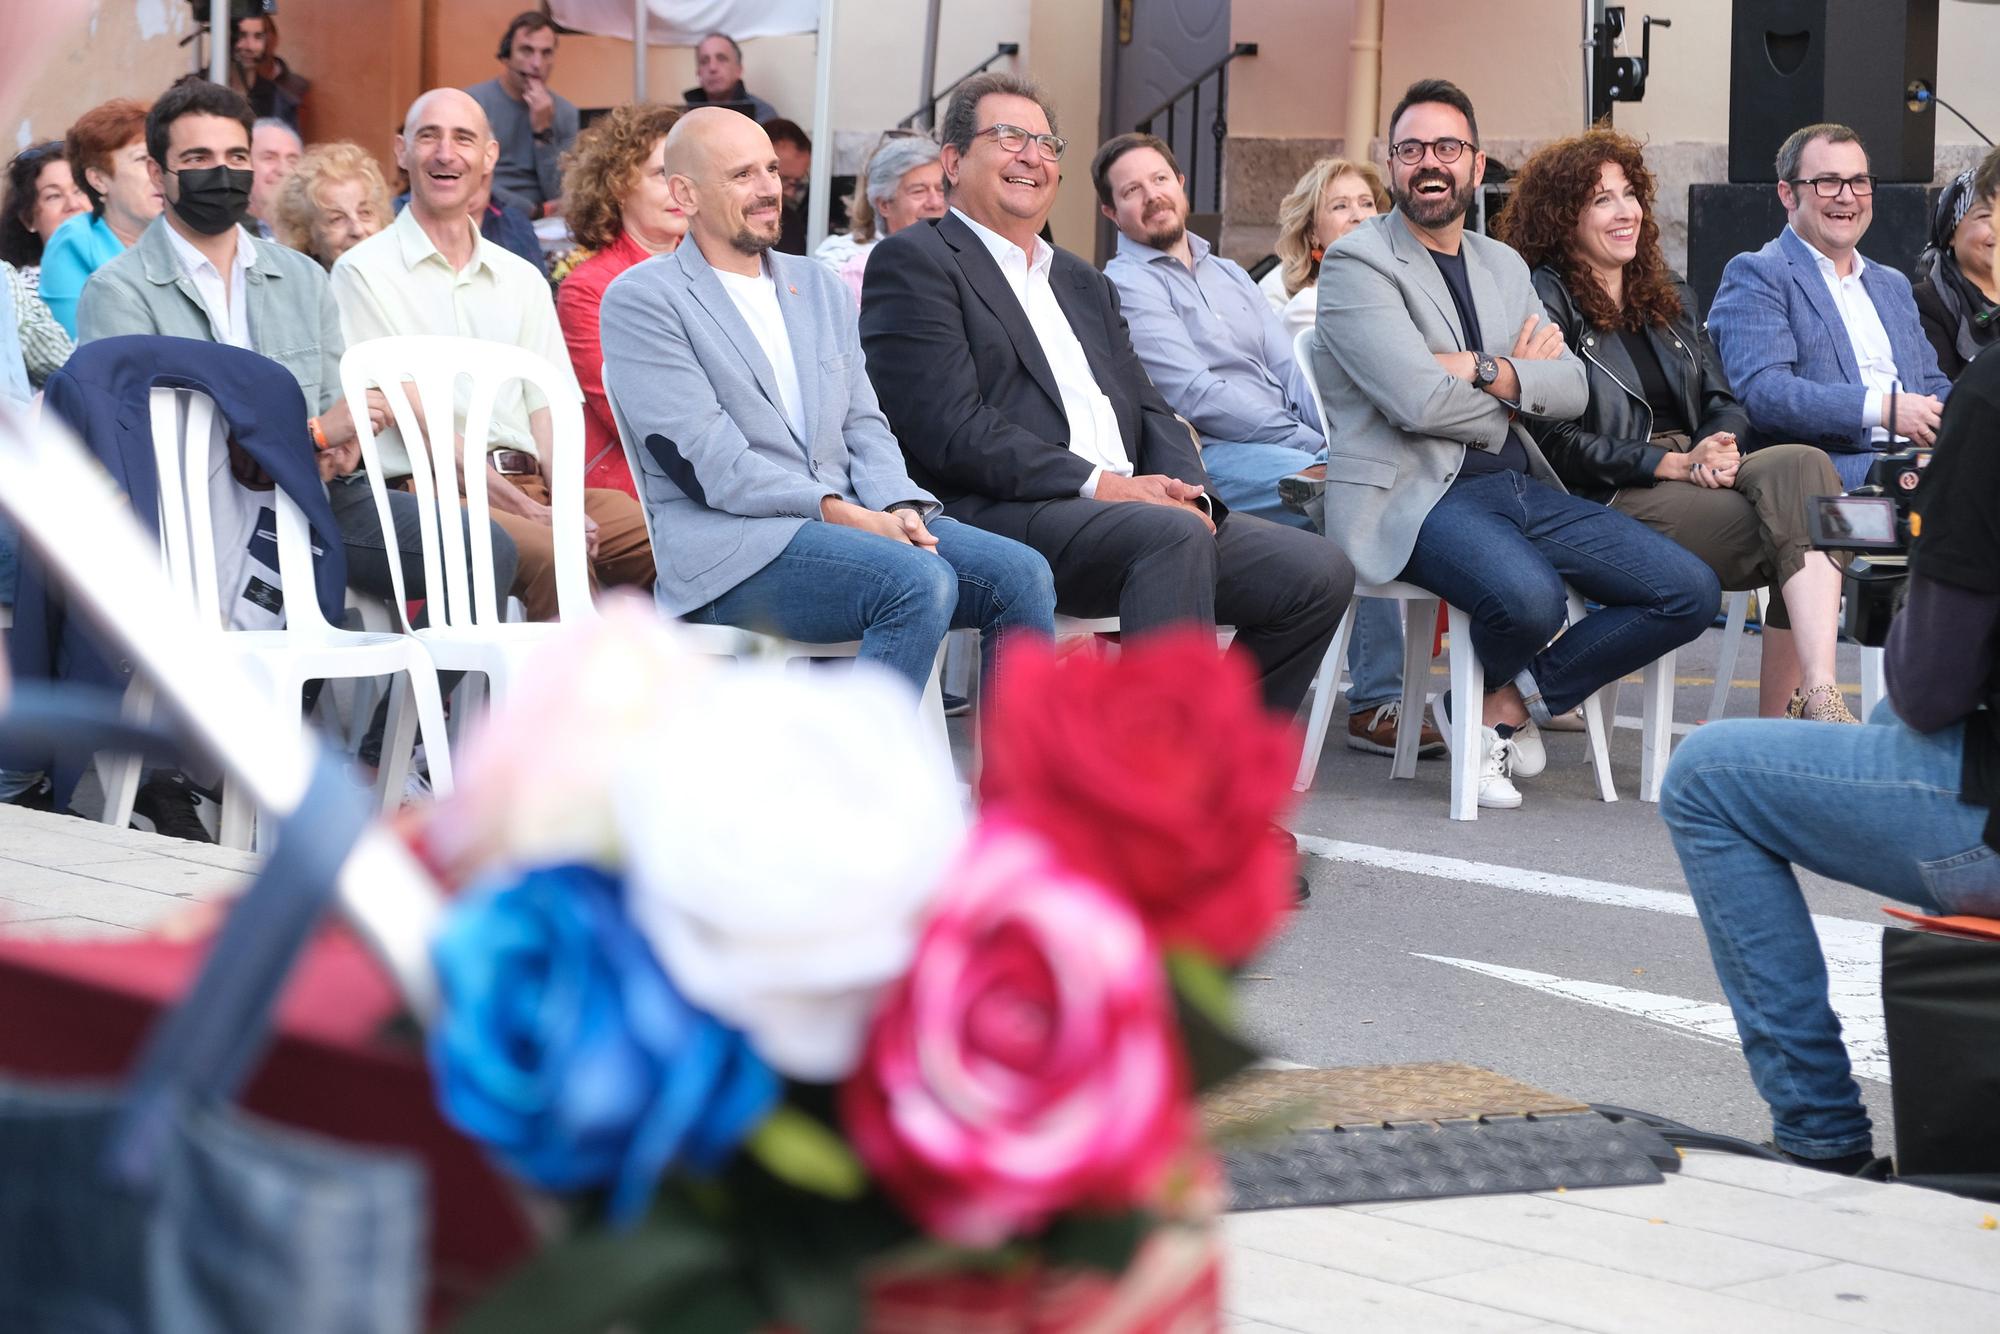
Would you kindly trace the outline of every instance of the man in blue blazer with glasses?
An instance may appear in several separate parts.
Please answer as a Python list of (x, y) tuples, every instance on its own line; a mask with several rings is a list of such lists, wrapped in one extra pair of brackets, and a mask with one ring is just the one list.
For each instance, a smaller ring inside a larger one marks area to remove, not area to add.
[(1787, 228), (1758, 251), (1737, 256), (1728, 265), (1708, 316), (1708, 327), (1734, 389), (1748, 410), (1754, 435), (1749, 445), (1802, 442), (1828, 450), (1845, 487), (1862, 484), (1874, 455), (1909, 443), (1931, 446), (1950, 386), (1923, 331), (1910, 280), (1900, 272), (1865, 259), (1856, 248), (1871, 222), (1874, 182), (1864, 146), (1850, 127), (1819, 123), (1796, 131), (1779, 149), (1776, 187), (1789, 217)]

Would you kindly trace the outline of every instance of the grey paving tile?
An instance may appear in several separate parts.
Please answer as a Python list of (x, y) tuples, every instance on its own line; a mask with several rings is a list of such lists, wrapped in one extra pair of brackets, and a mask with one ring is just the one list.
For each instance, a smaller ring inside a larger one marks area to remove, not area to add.
[[(1515, 1334), (1541, 1322), (1536, 1319), (1482, 1304), (1479, 1300), (1460, 1300), (1249, 1249), (1231, 1248), (1226, 1262), (1224, 1309), (1229, 1317), (1245, 1318), (1308, 1334), (1440, 1334)], [(1475, 1284), (1479, 1275), (1464, 1275), (1462, 1281)]]
[(1932, 1224), (1948, 1228), (1979, 1227), (1985, 1217), (2000, 1217), (2000, 1206), (1939, 1191), (1892, 1183), (1875, 1183), (1840, 1180), (1804, 1198), (1844, 1212), (1858, 1211), (1866, 1215)]
[(65, 868), (69, 872), (113, 883), (187, 897), (210, 898), (237, 892), (247, 887), (253, 877), (253, 873), (177, 857), (154, 856), (99, 863), (81, 864)]
[(1707, 1334), (1851, 1334), (1851, 1328), (1807, 1313), (1782, 1310), (1743, 1298), (1637, 1276), (1573, 1260), (1543, 1257), (1517, 1265), (1424, 1283), (1421, 1289), (1607, 1334), (1684, 1334), (1695, 1329)]
[(1838, 1207), (1827, 1202), (1783, 1197), (1707, 1181), (1671, 1179), (1666, 1187), (1570, 1192), (1566, 1199), (1584, 1207), (1642, 1217), (1660, 1217), (1673, 1225), (1777, 1245), (1838, 1260), (2000, 1292), (2000, 1232), (1969, 1226), (1955, 1228), (1868, 1213), (1845, 1202)]
[[(1484, 1239), (1544, 1255), (1569, 1258), (1639, 1276), (1711, 1289), (1826, 1265), (1826, 1258), (1762, 1243), (1666, 1225), (1572, 1205), (1571, 1198), (1585, 1192), (1569, 1192), (1562, 1195), (1496, 1195), (1433, 1201), (1413, 1205), (1393, 1215), (1394, 1222)], [(1380, 1227), (1390, 1219), (1370, 1219)]]
[(124, 937), (138, 934), (138, 928), (73, 915), (22, 920), (0, 918), (0, 938), (79, 940)]
[(1937, 1334), (1941, 1331), (2000, 1331), (2000, 1295), (1862, 1265), (1836, 1264), (1809, 1272), (1756, 1281), (1727, 1289), (1731, 1294), (1785, 1309), (1809, 1313), (1862, 1328), (1902, 1334)]
[(15, 917), (82, 915), (122, 924), (134, 924), (154, 920), (160, 912), (191, 905), (204, 896), (185, 880), (183, 893), (157, 888), (143, 888), (86, 875), (31, 867), (23, 873), (0, 873), (0, 902), (12, 906)]
[(1692, 1151), (1682, 1157), (1680, 1176), (1685, 1178), (1709, 1181), (1789, 1197), (1806, 1197), (1825, 1190), (1832, 1179), (1824, 1172), (1727, 1153)]
[(1253, 1211), (1227, 1215), (1223, 1231), (1230, 1244), (1389, 1282), (1405, 1284), (1502, 1265), (1530, 1258), (1527, 1252), (1481, 1240), (1413, 1226), (1379, 1215), (1359, 1215), (1329, 1207)]

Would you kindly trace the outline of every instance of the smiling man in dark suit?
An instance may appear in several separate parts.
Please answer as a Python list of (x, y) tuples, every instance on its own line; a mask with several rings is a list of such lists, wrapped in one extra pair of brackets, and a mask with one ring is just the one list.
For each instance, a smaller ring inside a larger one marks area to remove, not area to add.
[(1084, 617), (1118, 616), (1128, 634), (1181, 623), (1230, 624), (1260, 667), (1266, 702), (1288, 712), (1301, 702), (1352, 592), (1353, 570), (1336, 544), (1316, 535), (1233, 512), (1210, 495), (1195, 437), (1168, 409), (1137, 361), (1111, 284), (1086, 262), (1038, 238), (1055, 200), (1063, 142), (1036, 87), (1008, 74), (985, 74), (960, 84), (941, 124), (942, 158), (953, 211), (934, 225), (911, 226), (880, 243), (865, 276), (860, 329), (870, 377), (918, 482), (936, 494), (951, 517), (1023, 542), (1043, 553), (1054, 570), (1059, 610)]

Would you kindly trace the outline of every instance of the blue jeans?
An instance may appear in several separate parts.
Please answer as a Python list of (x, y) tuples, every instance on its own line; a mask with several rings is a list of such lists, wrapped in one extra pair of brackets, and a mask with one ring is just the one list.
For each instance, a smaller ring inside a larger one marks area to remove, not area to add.
[(1726, 720), (1703, 725), (1679, 744), (1669, 767), (1660, 804), (1710, 946), (1714, 967), (1736, 1019), (1752, 1078), (1772, 1111), (1776, 1143), (1801, 1156), (1828, 1158), (1871, 1150), (1871, 1130), (1828, 997), (1828, 972), (1793, 865), (1933, 912), (2000, 916), (2000, 855), (1981, 841), (1987, 810), (1959, 801), (1964, 724), (1926, 735), (1906, 727), (1884, 701), (1864, 727), (1777, 719)]
[[(1533, 721), (1544, 726), (1603, 687), (1697, 637), (1716, 615), (1722, 593), (1713, 570), (1685, 548), (1602, 504), (1570, 495), (1516, 471), (1477, 476), (1451, 487), (1426, 516), (1402, 578), (1439, 595), (1471, 616), (1473, 643), (1490, 691), (1511, 681), (1519, 686)], [(1566, 629), (1566, 583), (1603, 608)]]
[[(1310, 519), (1280, 503), (1278, 480), (1325, 461), (1324, 448), (1315, 454), (1280, 444), (1203, 441), (1202, 460), (1216, 495), (1232, 510), (1316, 532)], [(1355, 606), (1355, 619), (1346, 653), (1350, 679), (1348, 698), (1350, 713), (1358, 714), (1402, 698), (1403, 630), (1394, 601), (1382, 599), (1360, 599)]]
[(930, 678), (939, 645), (949, 628), (978, 628), (982, 633), (982, 669), (990, 683), (995, 661), (1010, 638), (1025, 633), (1052, 636), (1055, 599), (1053, 578), (1046, 560), (1030, 547), (939, 515), (926, 523), (939, 542), (935, 553), (882, 536), (826, 522), (807, 522), (773, 561), (711, 603), (687, 614), (688, 620), (741, 627), (807, 643), (861, 642), (860, 657), (880, 663), (906, 678), (920, 694)]

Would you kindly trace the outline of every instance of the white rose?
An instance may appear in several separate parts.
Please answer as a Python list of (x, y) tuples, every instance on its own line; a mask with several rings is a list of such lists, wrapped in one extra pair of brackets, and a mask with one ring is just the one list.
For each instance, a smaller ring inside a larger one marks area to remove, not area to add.
[(812, 1082), (834, 1082), (854, 1068), (877, 993), (909, 965), (923, 915), (942, 872), (964, 840), (965, 819), (948, 755), (912, 709), (907, 685), (885, 671), (858, 662), (851, 670), (804, 670), (773, 664), (736, 665), (710, 674), (630, 758), (618, 783), (617, 812), (626, 852), (629, 911), (686, 997), (746, 1034), (765, 1061), (786, 1075)]

